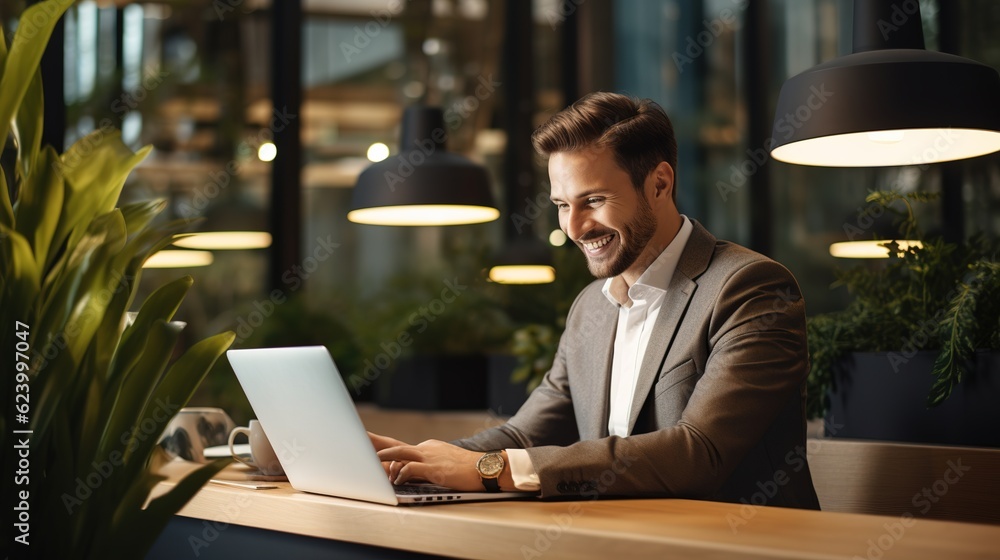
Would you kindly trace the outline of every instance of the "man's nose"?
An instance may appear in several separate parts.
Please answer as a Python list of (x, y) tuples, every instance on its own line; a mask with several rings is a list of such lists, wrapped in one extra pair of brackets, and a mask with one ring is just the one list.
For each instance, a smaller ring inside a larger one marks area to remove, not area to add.
[(563, 224), (565, 233), (573, 241), (579, 240), (581, 236), (589, 230), (592, 224), (586, 212), (579, 210), (570, 209), (566, 212)]

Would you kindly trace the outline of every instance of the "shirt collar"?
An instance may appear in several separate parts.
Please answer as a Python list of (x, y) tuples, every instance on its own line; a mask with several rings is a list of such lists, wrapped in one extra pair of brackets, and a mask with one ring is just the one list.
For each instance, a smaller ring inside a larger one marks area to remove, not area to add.
[(681, 255), (693, 229), (691, 221), (682, 214), (682, 226), (671, 242), (640, 276), (634, 284), (626, 290), (625, 282), (620, 275), (608, 278), (604, 284), (602, 291), (607, 299), (614, 305), (618, 307), (624, 306), (631, 307), (633, 300), (647, 300), (656, 295), (666, 292)]

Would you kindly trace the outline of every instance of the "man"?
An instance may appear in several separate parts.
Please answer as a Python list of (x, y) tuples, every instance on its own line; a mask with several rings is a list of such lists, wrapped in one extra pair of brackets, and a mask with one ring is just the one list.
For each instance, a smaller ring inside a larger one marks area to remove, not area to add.
[(740, 246), (716, 239), (699, 224), (678, 213), (675, 188), (676, 144), (670, 119), (654, 102), (603, 92), (589, 95), (551, 118), (532, 135), (535, 149), (548, 157), (552, 201), (557, 205), (560, 227), (582, 250), (596, 281), (583, 290), (571, 308), (552, 368), (515, 416), (503, 425), (451, 444), (433, 440), (413, 446), (372, 433), (371, 438), (393, 482), (421, 479), (462, 490), (538, 491), (541, 496), (649, 496), (682, 497), (819, 509), (805, 455), (804, 382), (808, 372), (804, 306), (795, 278), (782, 266)]

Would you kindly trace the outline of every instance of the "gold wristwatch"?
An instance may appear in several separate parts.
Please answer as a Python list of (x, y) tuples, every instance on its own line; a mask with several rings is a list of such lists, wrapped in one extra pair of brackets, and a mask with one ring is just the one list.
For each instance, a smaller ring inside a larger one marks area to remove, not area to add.
[(498, 479), (504, 468), (505, 463), (502, 455), (500, 451), (492, 451), (486, 453), (477, 461), (476, 468), (481, 477), (482, 483), (487, 492), (500, 492)]

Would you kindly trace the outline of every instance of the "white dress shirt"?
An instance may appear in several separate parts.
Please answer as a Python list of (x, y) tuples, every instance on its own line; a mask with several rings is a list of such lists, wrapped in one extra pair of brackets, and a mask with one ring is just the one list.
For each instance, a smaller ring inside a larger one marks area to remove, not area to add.
[[(605, 283), (602, 291), (611, 303), (619, 308), (619, 316), (613, 352), (609, 402), (609, 416), (608, 429), (610, 435), (624, 437), (629, 435), (635, 419), (630, 417), (640, 368), (655, 323), (661, 308), (670, 282), (693, 227), (689, 219), (682, 215), (682, 226), (669, 245), (630, 287), (626, 285), (624, 279), (619, 276), (609, 278)], [(518, 490), (535, 491), (540, 490), (540, 482), (527, 452), (522, 449), (507, 449), (507, 453), (515, 486)]]

